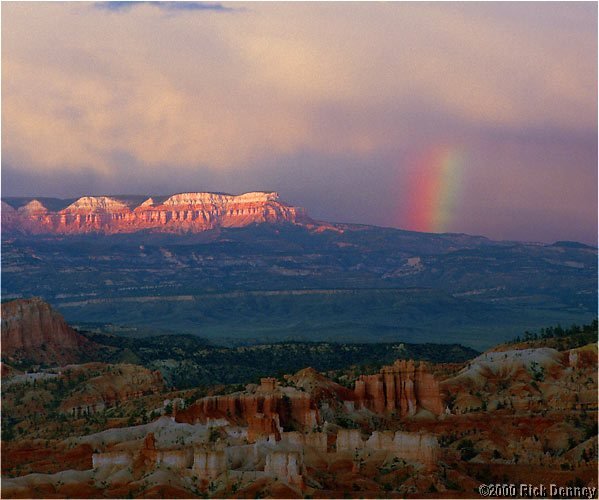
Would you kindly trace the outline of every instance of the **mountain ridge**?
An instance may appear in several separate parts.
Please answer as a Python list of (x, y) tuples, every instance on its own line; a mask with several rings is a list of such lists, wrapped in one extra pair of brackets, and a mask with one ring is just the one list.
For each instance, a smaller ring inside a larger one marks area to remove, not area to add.
[(195, 192), (178, 193), (168, 196), (152, 196), (146, 197), (134, 195), (100, 196), (84, 196), (74, 199), (59, 200), (55, 198), (35, 197), (7, 197), (2, 200), (2, 232), (22, 234), (80, 234), (95, 233), (104, 234), (133, 233), (148, 229), (160, 232), (179, 233), (196, 233), (220, 227), (242, 227), (256, 223), (283, 223), (320, 225), (307, 216), (305, 209), (292, 206), (281, 201), (278, 193), (271, 191), (253, 191), (237, 195), (223, 193)]

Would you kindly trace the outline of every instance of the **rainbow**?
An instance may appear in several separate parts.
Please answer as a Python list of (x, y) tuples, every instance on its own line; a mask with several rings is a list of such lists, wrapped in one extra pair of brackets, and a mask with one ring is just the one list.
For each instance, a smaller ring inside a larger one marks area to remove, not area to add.
[(460, 194), (464, 160), (464, 155), (459, 148), (445, 146), (437, 146), (428, 150), (416, 159), (413, 172), (409, 184), (407, 212), (404, 216), (404, 221), (407, 214), (407, 228), (415, 231), (432, 232), (446, 232), (450, 226)]

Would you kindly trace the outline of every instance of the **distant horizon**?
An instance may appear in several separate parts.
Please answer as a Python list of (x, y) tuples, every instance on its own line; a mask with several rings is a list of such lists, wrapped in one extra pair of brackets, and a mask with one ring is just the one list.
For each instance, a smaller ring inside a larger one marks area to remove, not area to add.
[(167, 3), (137, 2), (4, 2), (2, 12), (2, 196), (71, 198), (90, 193), (187, 192), (190, 186), (201, 186), (204, 192), (247, 192), (274, 185), (288, 204), (305, 206), (315, 218), (430, 232), (482, 234), (497, 240), (532, 241), (569, 240), (597, 244), (598, 127), (597, 122), (597, 5), (591, 2), (267, 2), (185, 3), (174, 9)]
[[(156, 197), (161, 198), (166, 198), (181, 194), (213, 194), (229, 196), (240, 196), (244, 194), (255, 192), (262, 193), (275, 193), (279, 194), (281, 201), (286, 202), (285, 197), (281, 195), (278, 190), (254, 190), (236, 193), (232, 193), (213, 191), (184, 191), (166, 194), (155, 193), (141, 194), (130, 193), (126, 194), (85, 194), (77, 196), (63, 197), (40, 195), (28, 195), (24, 196), (2, 195), (0, 197), (3, 201), (17, 199), (24, 202), (15, 206), (7, 203), (16, 209), (31, 201), (36, 200), (40, 201), (45, 199), (69, 202), (75, 201), (83, 197), (106, 197), (115, 199), (124, 198), (137, 198), (144, 199)], [(389, 229), (394, 229), (411, 232), (434, 234), (464, 234), (469, 236), (486, 238), (492, 241), (512, 241), (520, 243), (540, 243), (549, 245), (562, 242), (567, 243), (578, 243), (583, 244), (592, 248), (599, 248), (598, 242), (590, 243), (581, 240), (557, 239), (548, 241), (544, 241), (509, 239), (498, 239), (484, 234), (480, 234), (451, 231), (444, 231), (440, 232), (432, 231), (421, 231), (394, 226), (388, 226), (370, 223), (366, 223), (318, 218), (317, 220), (333, 224), (338, 224), (361, 225)], [(292, 206), (298, 206), (306, 209), (309, 216), (311, 213), (309, 208), (300, 204)]]

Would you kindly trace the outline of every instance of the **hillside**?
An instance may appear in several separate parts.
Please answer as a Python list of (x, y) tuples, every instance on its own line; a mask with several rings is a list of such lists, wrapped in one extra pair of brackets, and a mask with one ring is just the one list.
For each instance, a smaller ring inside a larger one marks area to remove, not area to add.
[(67, 324), (62, 316), (39, 298), (21, 299), (3, 303), (2, 308), (1, 331), (2, 361), (19, 366), (29, 366), (33, 364), (61, 365), (66, 363), (79, 362), (99, 354), (100, 346), (74, 330)]
[(354, 342), (439, 342), (460, 343), (481, 350), (525, 331), (555, 323), (567, 324), (589, 322), (597, 316), (597, 250), (586, 246), (499, 242), (469, 235), (416, 233), (394, 229), (338, 224), (322, 229), (299, 225), (262, 223), (239, 228), (220, 228), (193, 234), (178, 235), (142, 232), (132, 234), (52, 236), (9, 236), (2, 239), (2, 295), (6, 298), (40, 296), (56, 307), (74, 324), (106, 323), (152, 333), (164, 331), (193, 334), (224, 344), (283, 341), (346, 340)]

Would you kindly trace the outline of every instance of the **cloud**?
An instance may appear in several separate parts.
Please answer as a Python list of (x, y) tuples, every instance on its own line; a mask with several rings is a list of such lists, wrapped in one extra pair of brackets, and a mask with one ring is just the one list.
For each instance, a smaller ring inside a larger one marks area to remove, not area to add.
[[(446, 134), (449, 127), (436, 127), (443, 117), (450, 117), (475, 127), (533, 128), (543, 126), (582, 131), (596, 129), (596, 44), (585, 28), (588, 9), (557, 4), (540, 4), (536, 11), (537, 19), (551, 18), (551, 23), (513, 23), (514, 13), (521, 7), (456, 8), (442, 4), (385, 3), (341, 5), (337, 4), (259, 3), (245, 16), (172, 16), (165, 22), (160, 10), (208, 10), (237, 9), (239, 5), (201, 2), (149, 2), (150, 9), (133, 9), (128, 16), (99, 16), (96, 10), (79, 3), (8, 4), (4, 14), (3, 41), (4, 153), (26, 165), (58, 170), (85, 165), (102, 170), (116, 168), (110, 154), (115, 150), (124, 150), (150, 168), (170, 161), (188, 168), (205, 165), (232, 170), (259, 158), (311, 148), (328, 154), (348, 151), (360, 154), (401, 144), (407, 147), (427, 135), (413, 132), (413, 119), (428, 116), (429, 127)], [(143, 2), (108, 2), (95, 5), (118, 11)], [(580, 30), (571, 22), (562, 27), (557, 19), (566, 12), (580, 22)]]
[(208, 11), (227, 12), (237, 10), (219, 3), (184, 1), (168, 1), (164, 2), (158, 1), (107, 1), (103, 2), (95, 2), (93, 7), (103, 10), (118, 12), (128, 11), (135, 7), (143, 5), (148, 5), (166, 11)]
[[(273, 2), (251, 4), (190, 2), (109, 2), (93, 4), (74, 2), (9, 2), (3, 7), (2, 30), (2, 145), (3, 165), (10, 165), (10, 185), (20, 189), (35, 177), (75, 190), (86, 181), (119, 191), (152, 188), (137, 178), (149, 178), (175, 189), (211, 182), (209, 189), (239, 191), (247, 186), (292, 189), (291, 178), (313, 203), (326, 192), (321, 185), (330, 185), (332, 194), (319, 213), (338, 219), (347, 211), (360, 215), (362, 209), (342, 200), (362, 199), (362, 192), (383, 192), (376, 208), (363, 209), (376, 223), (401, 225), (402, 219), (391, 208), (404, 191), (385, 190), (387, 185), (401, 185), (404, 177), (403, 155), (440, 143), (458, 143), (474, 151), (477, 192), (468, 194), (473, 201), (464, 207), (464, 224), (455, 230), (472, 231), (479, 227), (471, 214), (484, 212), (474, 206), (493, 199), (498, 213), (502, 202), (531, 211), (529, 188), (549, 214), (557, 185), (567, 190), (569, 211), (580, 215), (585, 203), (594, 209), (595, 191), (586, 189), (596, 172), (596, 143), (585, 138), (597, 136), (597, 8), (586, 3), (462, 3), (382, 2), (377, 3)], [(511, 175), (517, 196), (506, 195), (497, 175)], [(192, 15), (194, 11), (241, 10), (245, 15)], [(385, 182), (367, 179), (376, 164), (376, 175)], [(106, 15), (98, 9), (124, 13), (128, 15)], [(553, 176), (542, 176), (549, 164)], [(300, 204), (299, 188), (291, 190)]]

